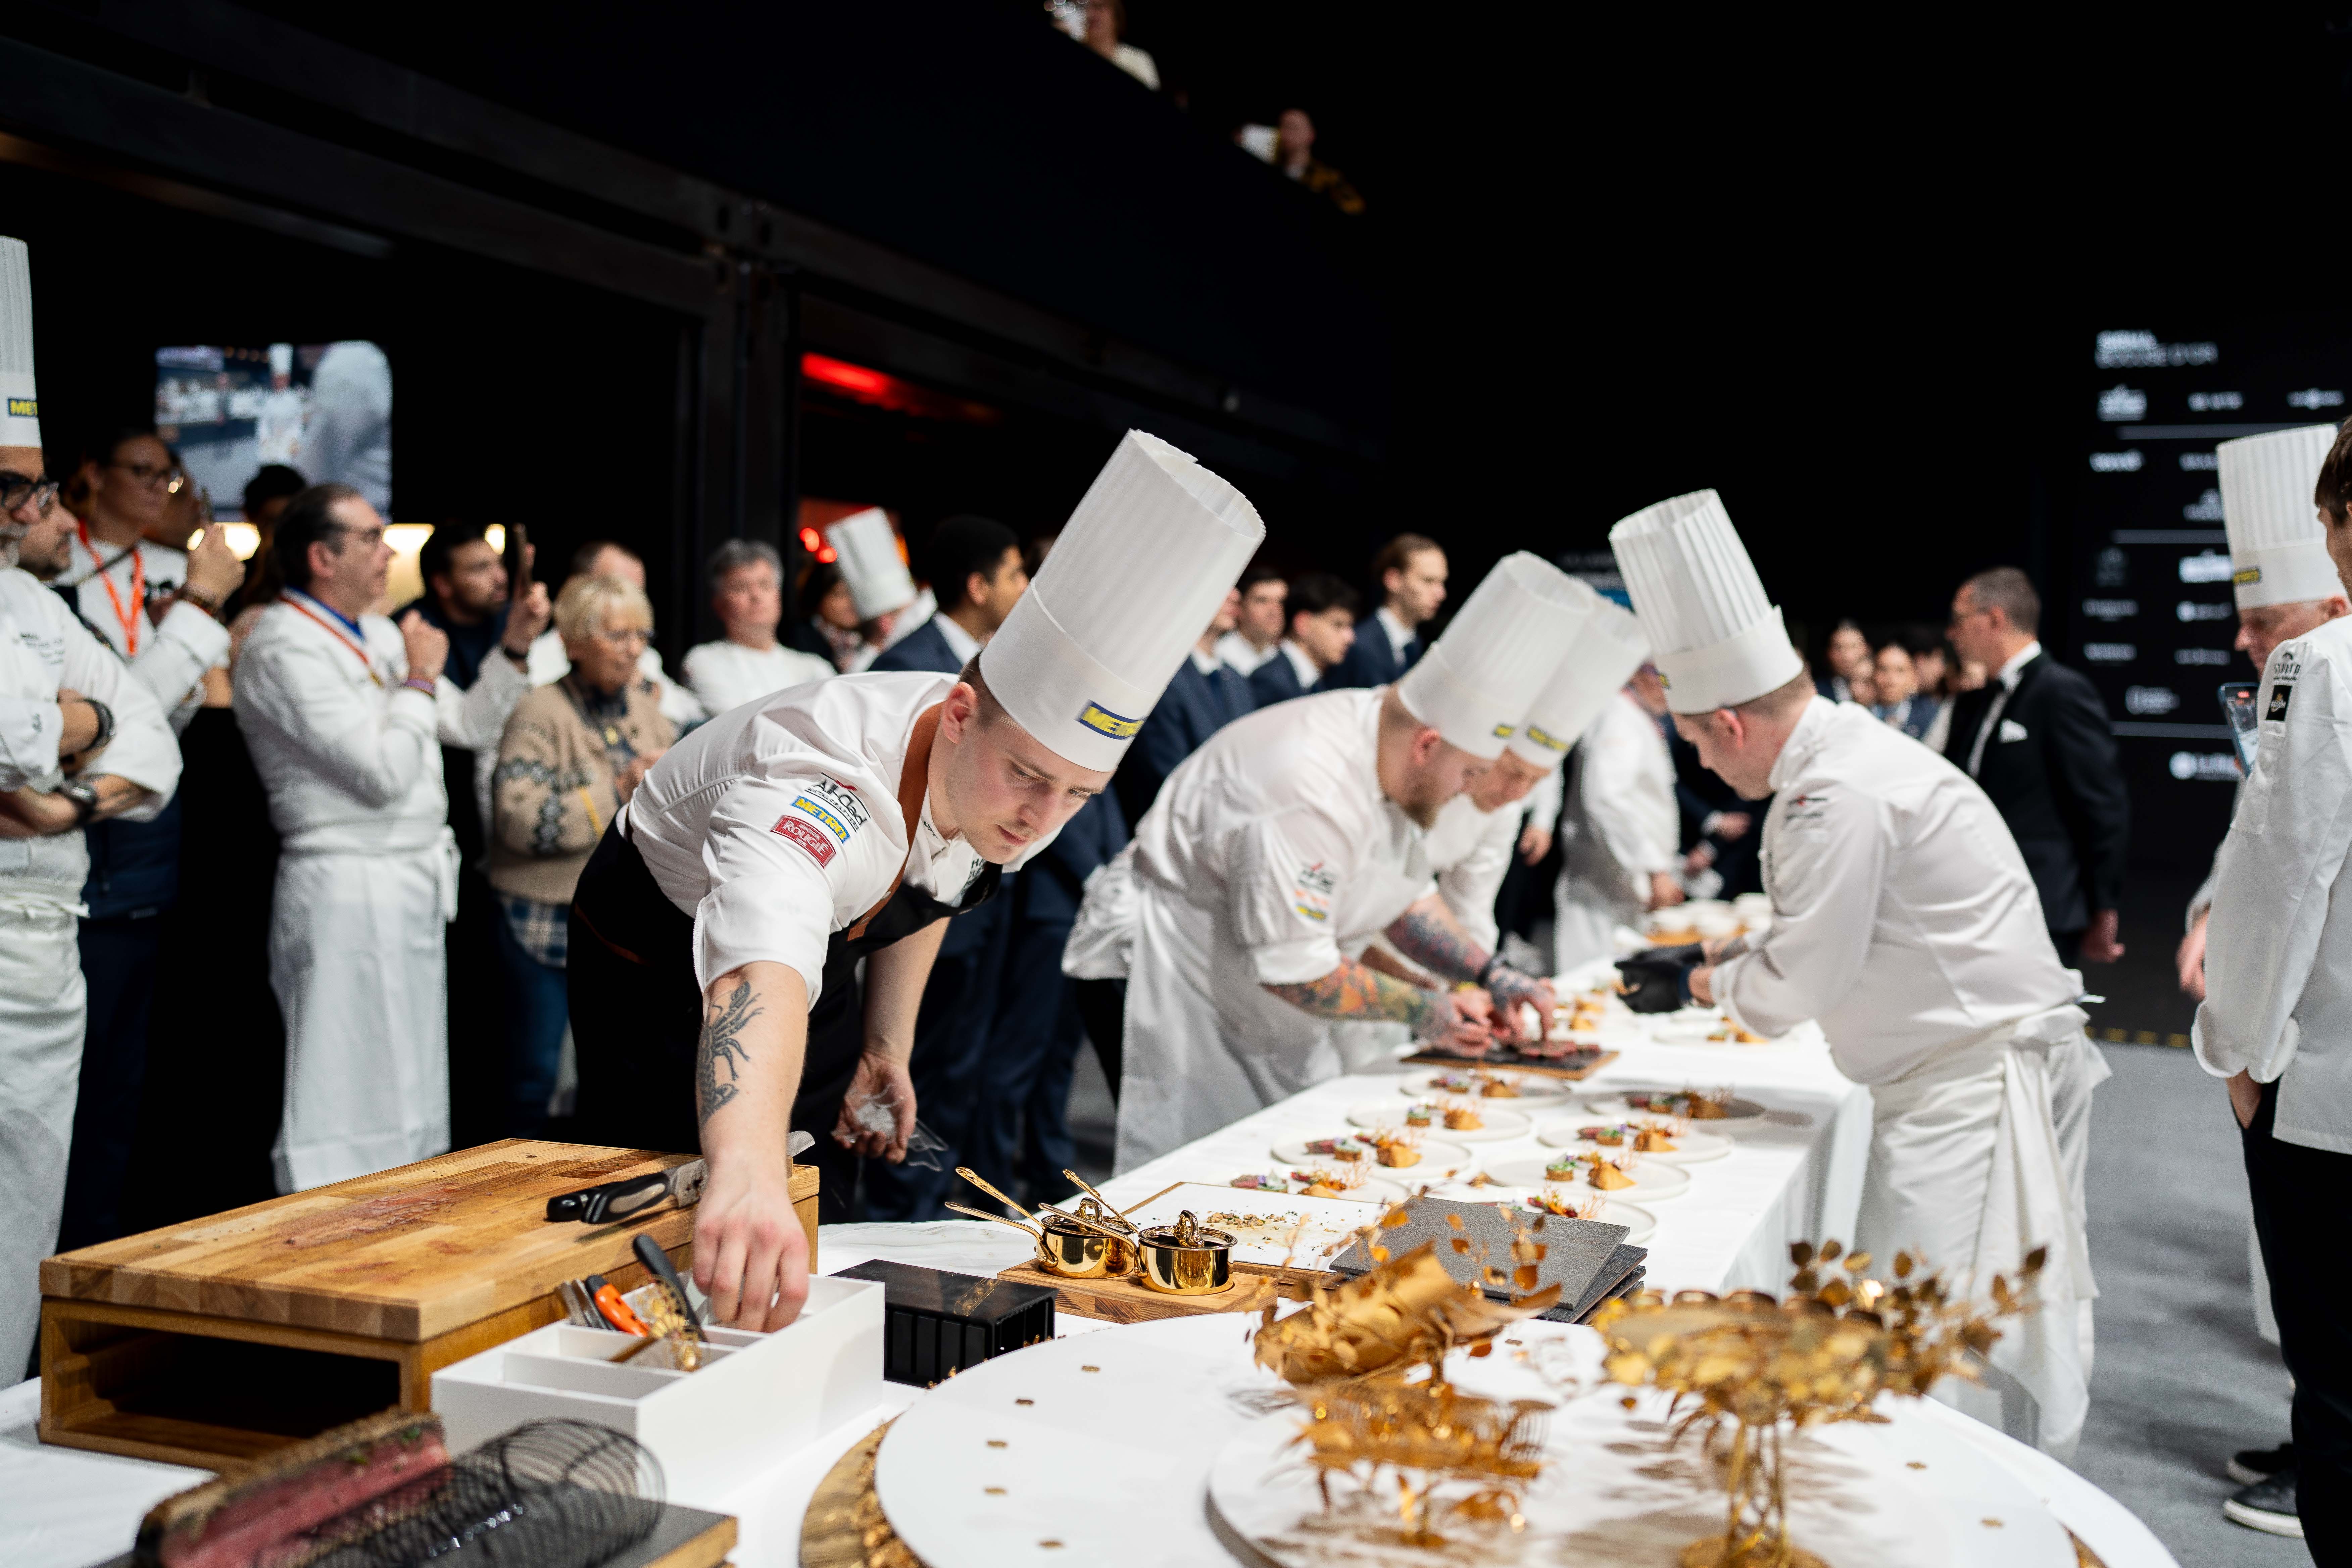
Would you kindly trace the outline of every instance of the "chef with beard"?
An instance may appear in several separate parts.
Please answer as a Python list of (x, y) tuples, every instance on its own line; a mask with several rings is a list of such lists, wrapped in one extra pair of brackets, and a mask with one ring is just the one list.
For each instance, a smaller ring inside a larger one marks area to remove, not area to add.
[(574, 896), (568, 974), (580, 1076), (578, 1117), (599, 1139), (654, 1149), (701, 1148), (710, 1170), (695, 1223), (695, 1275), (719, 1321), (760, 1331), (793, 1321), (807, 1294), (807, 1243), (790, 1205), (787, 1133), (797, 1127), (816, 1135), (824, 1213), (846, 1218), (859, 1153), (903, 1159), (919, 1109), (907, 1067), (919, 1002), (948, 917), (980, 907), (1108, 782), (1142, 721), (1265, 535), (1246, 498), (1183, 453), (1141, 432), (1129, 432), (1073, 514), (1039, 574), (994, 635), (961, 673), (871, 671), (790, 689), (714, 719), (666, 752), (604, 837)]
[[(1570, 578), (1524, 552), (1497, 563), (1435, 647), (1394, 685), (1315, 694), (1244, 717), (1218, 731), (1171, 773), (1128, 850), (1091, 883), (1064, 965), (1077, 978), (1129, 977), (1116, 1167), (1123, 1172), (1343, 1069), (1330, 1024), (1383, 1020), (1409, 1025), (1416, 1039), (1457, 1049), (1482, 1050), (1496, 1031), (1518, 1037), (1521, 1005), (1537, 1008), (1538, 1041), (1552, 1010), (1549, 984), (1509, 968), (1465, 931), (1432, 889), (1395, 914), (1394, 879), (1430, 889), (1421, 839), (1442, 808), (1496, 761), (1583, 620)], [(1369, 967), (1341, 948), (1343, 934), (1379, 929), (1385, 914), (1387, 937), (1407, 959), (1447, 983), (1475, 981), (1476, 989), (1429, 991)]]
[(1818, 698), (1717, 493), (1704, 490), (1663, 502), (1617, 523), (1610, 537), (1681, 731), (1706, 763), (1748, 799), (1773, 798), (1762, 832), (1762, 866), (1774, 919), (1766, 935), (1623, 961), (1631, 1005), (1639, 1012), (1712, 1002), (1741, 1026), (1771, 1037), (1815, 1018), (1841, 1070), (1874, 1091), (1874, 1126), (1854, 1246), (1887, 1264), (1898, 1249), (1923, 1256), (1965, 1294), (1980, 1296), (2037, 1247), (2048, 1248), (2037, 1311), (2005, 1326), (1979, 1385), (1948, 1379), (1935, 1394), (2063, 1459), (2073, 1453), (2087, 1407), (2089, 1271), (2081, 1188), (2062, 1151), (2053, 1106), (2086, 1097), (2105, 1064), (2084, 1038), (2079, 976), (2058, 963), (2024, 859), (1984, 791), (1952, 764), (1856, 708)]

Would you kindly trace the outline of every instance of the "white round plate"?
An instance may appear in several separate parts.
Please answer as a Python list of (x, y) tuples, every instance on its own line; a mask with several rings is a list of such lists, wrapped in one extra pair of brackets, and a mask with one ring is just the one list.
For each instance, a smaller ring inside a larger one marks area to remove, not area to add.
[(1209, 1467), (1227, 1437), (1255, 1424), (1280, 1381), (1252, 1363), (1249, 1341), (1255, 1315), (1211, 1313), (1114, 1327), (1058, 1339), (981, 1363), (923, 1394), (891, 1427), (877, 1460), (875, 1486), (891, 1524), (910, 1549), (933, 1568), (1001, 1568), (1048, 1563), (1184, 1568), (1229, 1561), (1202, 1503)]
[[(1546, 1212), (1530, 1206), (1527, 1200), (1541, 1189), (1526, 1184), (1493, 1184), (1477, 1188), (1457, 1181), (1432, 1188), (1431, 1196), (1459, 1203), (1487, 1203), (1500, 1205), (1520, 1219), (1529, 1219)], [(1617, 1194), (1592, 1193), (1580, 1187), (1575, 1194), (1580, 1206), (1590, 1198), (1602, 1199), (1600, 1212), (1591, 1217), (1604, 1223), (1622, 1224), (1629, 1228), (1624, 1243), (1640, 1244), (1655, 1232), (1657, 1220), (1653, 1211), (1633, 1204), (1619, 1202)]]
[(1554, 1103), (1566, 1099), (1570, 1091), (1567, 1082), (1531, 1073), (1520, 1073), (1514, 1080), (1520, 1092), (1515, 1097), (1495, 1099), (1437, 1088), (1436, 1080), (1447, 1075), (1448, 1070), (1416, 1064), (1413, 1070), (1404, 1075), (1398, 1086), (1402, 1094), (1418, 1098), (1433, 1098), (1452, 1093), (1473, 1099), (1482, 1106), (1522, 1107), (1535, 1103)]
[[(1459, 1143), (1432, 1137), (1424, 1138), (1419, 1148), (1423, 1157), (1419, 1164), (1404, 1167), (1381, 1166), (1369, 1151), (1366, 1159), (1370, 1163), (1376, 1178), (1418, 1185), (1425, 1182), (1444, 1179), (1448, 1171), (1475, 1172), (1479, 1164), (1469, 1150)], [(1309, 1138), (1302, 1135), (1275, 1144), (1271, 1152), (1274, 1158), (1301, 1167), (1329, 1162), (1329, 1156), (1310, 1154), (1305, 1146)], [(1336, 1135), (1318, 1132), (1313, 1138)]]
[[(1659, 1156), (1637, 1156), (1629, 1173), (1635, 1184), (1632, 1189), (1622, 1189), (1619, 1194), (1599, 1193), (1580, 1176), (1564, 1184), (1546, 1174), (1547, 1159), (1530, 1158), (1498, 1163), (1487, 1174), (1499, 1184), (1535, 1186), (1549, 1184), (1572, 1185), (1580, 1194), (1610, 1197), (1623, 1195), (1640, 1202), (1659, 1202), (1677, 1197), (1687, 1192), (1691, 1182), (1688, 1171), (1679, 1166), (1663, 1163)], [(1590, 1145), (1577, 1145), (1572, 1151), (1579, 1154), (1595, 1152)]]
[[(1341, 1197), (1346, 1200), (1375, 1204), (1402, 1201), (1412, 1193), (1401, 1183), (1380, 1176), (1368, 1176), (1362, 1183), (1343, 1191)], [(1236, 1198), (1244, 1202), (1256, 1196), (1269, 1202), (1286, 1195), (1305, 1195), (1295, 1185), (1291, 1194), (1277, 1194), (1260, 1189), (1238, 1188), (1232, 1189)], [(1285, 1165), (1278, 1173), (1287, 1176), (1290, 1167)], [(1298, 1168), (1314, 1168), (1301, 1161)]]
[[(1642, 1160), (1671, 1165), (1685, 1165), (1709, 1162), (1726, 1157), (1733, 1147), (1731, 1140), (1710, 1132), (1693, 1131), (1675, 1135), (1675, 1150), (1640, 1154)], [(1580, 1153), (1598, 1151), (1613, 1154), (1626, 1152), (1622, 1147), (1610, 1148), (1597, 1145), (1580, 1136), (1581, 1128), (1593, 1124), (1590, 1121), (1573, 1119), (1548, 1125), (1538, 1131), (1538, 1142), (1549, 1147), (1571, 1149)]]
[[(1663, 1398), (1645, 1392), (1630, 1413), (1619, 1406), (1620, 1389), (1561, 1404), (1562, 1391), (1509, 1355), (1472, 1362), (1448, 1358), (1447, 1376), (1465, 1392), (1500, 1399), (1530, 1398), (1557, 1405), (1548, 1420), (1543, 1470), (1520, 1494), (1521, 1530), (1496, 1526), (1490, 1535), (1455, 1518), (1438, 1521), (1453, 1542), (1445, 1556), (1409, 1551), (1395, 1543), (1396, 1492), (1390, 1481), (1368, 1490), (1338, 1475), (1328, 1484), (1335, 1509), (1327, 1514), (1315, 1471), (1295, 1441), (1303, 1422), (1296, 1411), (1273, 1414), (1228, 1439), (1208, 1471), (1211, 1505), (1222, 1525), (1280, 1568), (1335, 1568), (1340, 1564), (1473, 1562), (1499, 1568), (1573, 1563), (1597, 1568), (1658, 1568), (1674, 1563), (1685, 1545), (1723, 1529), (1721, 1475), (1694, 1436), (1672, 1444)], [(1879, 1402), (1885, 1423), (1814, 1426), (1784, 1440), (1792, 1541), (1831, 1564), (1895, 1563), (1948, 1568), (2073, 1568), (2078, 1561), (2064, 1528), (2018, 1477), (1895, 1398)], [(1507, 1342), (1538, 1338), (1532, 1324), (1508, 1329)], [(1451, 1485), (1440, 1496), (1458, 1500), (1468, 1488)]]
[[(1731, 1108), (1733, 1114), (1721, 1118), (1709, 1118), (1702, 1124), (1707, 1131), (1719, 1133), (1747, 1130), (1762, 1125), (1769, 1114), (1766, 1108), (1752, 1100), (1735, 1096)], [(1663, 1113), (1633, 1108), (1625, 1100), (1622, 1091), (1596, 1092), (1581, 1101), (1585, 1110), (1601, 1118), (1613, 1121), (1633, 1121), (1658, 1117)], [(1650, 1088), (1637, 1085), (1635, 1089)]]
[[(1503, 1141), (1526, 1135), (1533, 1129), (1533, 1119), (1524, 1111), (1500, 1109), (1505, 1102), (1481, 1100), (1474, 1103), (1485, 1127), (1469, 1130), (1439, 1127), (1442, 1112), (1433, 1111), (1433, 1131), (1442, 1131), (1444, 1140), (1465, 1143)], [(1367, 1129), (1403, 1127), (1404, 1106), (1394, 1100), (1359, 1105), (1350, 1110), (1347, 1118), (1355, 1126)]]

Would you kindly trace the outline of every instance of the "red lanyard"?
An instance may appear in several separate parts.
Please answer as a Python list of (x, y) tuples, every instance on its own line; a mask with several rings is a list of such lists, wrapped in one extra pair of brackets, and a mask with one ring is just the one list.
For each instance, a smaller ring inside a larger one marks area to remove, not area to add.
[[(131, 604), (127, 611), (109, 574), (102, 572), (98, 574), (126, 638), (126, 658), (135, 658), (138, 652), (139, 624), (143, 615), (145, 590), (142, 559), (134, 544), (130, 555), (131, 565)], [(81, 544), (96, 562), (101, 558), (92, 543), (86, 521), (77, 521)]]
[(309, 618), (326, 630), (357, 657), (367, 670), (371, 679), (381, 689), (383, 684), (374, 667), (371, 655), (342, 630), (323, 619), (289, 596), (281, 599), (281, 603)]

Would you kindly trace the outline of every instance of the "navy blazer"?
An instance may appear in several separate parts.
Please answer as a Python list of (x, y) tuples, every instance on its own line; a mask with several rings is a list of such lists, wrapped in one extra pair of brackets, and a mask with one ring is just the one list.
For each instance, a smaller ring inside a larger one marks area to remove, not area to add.
[(1274, 657), (1262, 662), (1246, 679), (1255, 708), (1261, 708), (1328, 688), (1328, 674), (1312, 688), (1302, 687), (1288, 656), (1278, 651)]
[(1114, 777), (1121, 808), (1129, 823), (1139, 822), (1170, 773), (1221, 727), (1255, 708), (1248, 685), (1238, 674), (1221, 663), (1213, 676), (1202, 672), (1188, 655), (1145, 722)]
[(1385, 626), (1374, 617), (1369, 617), (1358, 623), (1356, 638), (1345, 657), (1327, 671), (1318, 689), (1374, 687), (1392, 682), (1413, 665), (1426, 650), (1427, 639), (1417, 631), (1407, 646), (1403, 661), (1398, 663)]
[(937, 615), (878, 656), (869, 668), (879, 671), (933, 671), (948, 674), (960, 674), (964, 661), (958, 659), (936, 624), (940, 617)]
[(1118, 855), (1129, 837), (1116, 795), (1107, 790), (1090, 798), (1063, 828), (1049, 847), (1024, 868), (1022, 917), (1025, 922), (1070, 926), (1077, 917), (1087, 877)]

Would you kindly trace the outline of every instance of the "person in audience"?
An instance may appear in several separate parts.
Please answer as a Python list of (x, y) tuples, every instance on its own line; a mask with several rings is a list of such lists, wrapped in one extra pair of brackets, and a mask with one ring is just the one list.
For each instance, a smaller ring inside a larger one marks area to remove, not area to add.
[(1364, 199), (1340, 172), (1312, 156), (1318, 132), (1310, 117), (1302, 108), (1285, 109), (1279, 119), (1274, 163), (1286, 176), (1307, 190), (1330, 201), (1342, 214), (1360, 216), (1365, 210)]
[(1229, 593), (1183, 666), (1180, 666), (1157, 706), (1145, 720), (1134, 744), (1118, 769), (1113, 784), (1122, 813), (1129, 822), (1140, 822), (1168, 776), (1214, 732), (1255, 707), (1249, 684), (1213, 655), (1217, 641), (1234, 629), (1241, 598), (1237, 590)]
[(1287, 586), (1285, 575), (1268, 565), (1258, 564), (1246, 571), (1240, 582), (1241, 605), (1235, 629), (1220, 637), (1213, 653), (1219, 660), (1247, 679), (1258, 667), (1276, 657), (1285, 629)]
[(1352, 588), (1330, 573), (1312, 572), (1302, 574), (1286, 595), (1285, 609), (1287, 630), (1274, 657), (1263, 662), (1249, 677), (1255, 705), (1264, 707), (1326, 688), (1328, 674), (1346, 658), (1357, 636), (1356, 622), (1360, 601)]
[(1127, 22), (1123, 0), (1081, 0), (1083, 10), (1083, 44), (1156, 93), (1161, 86), (1155, 62), (1148, 52), (1123, 41)]
[(1852, 619), (1841, 619), (1832, 630), (1823, 653), (1828, 674), (1815, 676), (1816, 692), (1834, 701), (1854, 700), (1850, 687), (1855, 669), (1869, 658), (1869, 643), (1859, 627)]
[(1901, 642), (1889, 640), (1874, 655), (1873, 667), (1876, 700), (1872, 709), (1875, 716), (1915, 739), (1921, 739), (1934, 722), (1940, 706), (1936, 698), (1919, 689), (1916, 660)]
[(510, 588), (501, 552), (488, 541), (478, 525), (452, 521), (435, 527), (419, 552), (418, 563), (425, 592), (392, 613), (396, 623), (412, 609), (449, 638), (449, 652), (445, 672), (461, 689), (472, 687), (485, 659), (495, 655), (503, 635)]
[(945, 519), (934, 529), (922, 558), (939, 608), (928, 620), (899, 638), (875, 659), (870, 667), (878, 670), (933, 670), (948, 674), (961, 668), (993, 634), (1025, 591), (1029, 581), (1019, 540), (1012, 529), (992, 519), (961, 514)]
[(1325, 676), (1328, 688), (1374, 687), (1390, 683), (1414, 666), (1427, 646), (1421, 628), (1435, 616), (1446, 597), (1447, 563), (1444, 552), (1433, 540), (1407, 532), (1390, 541), (1375, 558), (1372, 575), (1384, 598), (1369, 626), (1361, 626), (1346, 656)]
[(708, 568), (713, 609), (727, 634), (721, 640), (698, 645), (688, 652), (681, 666), (686, 683), (702, 707), (714, 715), (772, 692), (837, 673), (825, 658), (781, 645), (778, 634), (782, 616), (782, 564), (777, 550), (761, 541), (729, 540), (713, 552)]
[(457, 859), (437, 745), (490, 748), (529, 686), (523, 664), (549, 614), (543, 585), (511, 604), (500, 649), (469, 692), (443, 679), (448, 638), (413, 610), (398, 626), (368, 611), (382, 597), (392, 556), (380, 515), (353, 487), (329, 484), (302, 492), (280, 518), (275, 547), (287, 586), (251, 634), (235, 676), (235, 707), (282, 839), (270, 933), (271, 979), (287, 1023), (288, 1062), (283, 1120), (273, 1154), (278, 1188), (289, 1193), (422, 1159), (450, 1146), (444, 927), (456, 913)]
[(860, 668), (880, 651), (876, 646), (869, 655), (867, 638), (863, 635), (852, 589), (835, 562), (814, 563), (805, 574), (798, 596), (799, 613), (825, 648), (838, 672)]
[(493, 778), (494, 835), (489, 847), (489, 881), (498, 895), (497, 948), (505, 977), (509, 1035), (506, 1136), (538, 1137), (547, 1121), (568, 1019), (565, 970), (568, 913), (576, 884), (603, 832), (677, 735), (635, 660), (650, 637), (655, 617), (643, 591), (624, 577), (573, 578), (554, 605), (553, 619), (571, 665), (564, 678), (525, 695), (505, 724)]
[[(0, 1364), (13, 1377), (33, 1350), (39, 1313), (38, 1263), (56, 1249), (66, 1187), (89, 993), (77, 952), (79, 892), (89, 873), (84, 829), (106, 819), (154, 817), (170, 801), (182, 770), (180, 754), (163, 709), (145, 683), (56, 595), (16, 565), (21, 542), (44, 531), (36, 549), (54, 562), (67, 521), (46, 468), (37, 417), (0, 406), (0, 839), (15, 841), (0, 862), (0, 1175), (11, 1200), (0, 1208)], [(0, 362), (32, 365), (29, 288), (25, 282), (25, 247), (0, 240), (0, 279), (16, 284), (14, 300), (0, 294)]]
[[(575, 550), (566, 579), (621, 575), (644, 591), (647, 581), (643, 559), (625, 546), (610, 540), (591, 540)], [(710, 716), (688, 689), (667, 677), (659, 651), (648, 645), (640, 654), (638, 670), (657, 689), (663, 713), (682, 733)], [(530, 677), (534, 686), (551, 684), (567, 672), (568, 663), (561, 637), (551, 627), (536, 638), (530, 651)]]
[(2048, 658), (2037, 637), (2041, 599), (2021, 570), (2001, 567), (1979, 574), (1963, 584), (1953, 600), (1949, 635), (1961, 655), (1994, 672), (1986, 686), (1956, 700), (1945, 755), (1979, 783), (2001, 813), (2034, 875), (2053, 942), (2063, 963), (2112, 963), (2123, 955), (2116, 932), (2129, 832), (2129, 805), (2104, 702), (2088, 678)]
[(1866, 658), (1851, 667), (1847, 679), (1848, 693), (1846, 700), (1864, 708), (1874, 710), (1878, 703), (1878, 691), (1875, 676), (1875, 664), (1871, 658)]
[(1644, 664), (1586, 730), (1570, 762), (1562, 826), (1563, 862), (1555, 894), (1555, 973), (1615, 952), (1614, 931), (1620, 924), (1638, 925), (1643, 912), (1682, 903), (1679, 810), (1674, 767), (1661, 727), (1667, 701), (1654, 665)]

